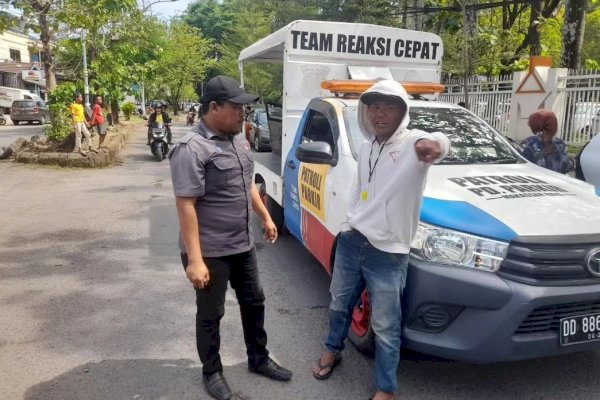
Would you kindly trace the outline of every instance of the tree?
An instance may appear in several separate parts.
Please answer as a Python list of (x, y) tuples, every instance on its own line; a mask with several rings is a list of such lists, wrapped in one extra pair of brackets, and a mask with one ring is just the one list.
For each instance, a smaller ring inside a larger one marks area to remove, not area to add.
[(566, 68), (577, 69), (581, 66), (581, 52), (585, 28), (585, 20), (587, 0), (567, 0), (565, 19), (563, 27), (563, 51), (561, 61), (561, 66)]
[[(212, 41), (203, 37), (199, 29), (190, 26), (182, 22), (172, 22), (168, 30), (167, 42), (158, 62), (158, 75), (162, 84), (168, 94), (167, 99), (174, 105), (178, 104), (186, 88), (205, 77), (206, 72), (216, 61), (209, 56), (213, 50)], [(175, 105), (175, 112), (176, 116), (178, 111)]]
[(600, 35), (600, 9), (587, 14), (584, 38), (584, 42), (582, 48), (582, 60), (590, 60), (587, 62), (595, 62), (596, 64), (600, 63), (600, 43), (597, 39)]
[[(113, 116), (113, 120), (118, 123), (119, 103), (125, 93), (131, 92), (134, 84), (141, 82), (150, 82), (158, 66), (158, 59), (166, 43), (166, 25), (155, 18), (142, 13), (137, 8), (133, 7), (123, 12), (105, 10), (105, 14), (98, 16), (96, 22), (87, 20), (83, 18), (68, 22), (76, 26), (86, 25), (89, 29), (85, 44), (89, 50), (89, 71), (90, 83), (93, 93), (108, 96)], [(81, 65), (82, 44), (80, 39), (71, 38), (61, 41), (60, 48), (57, 52), (57, 65), (74, 79), (80, 80), (84, 77)], [(85, 18), (95, 18), (91, 15)]]
[(42, 45), (42, 55), (47, 84), (46, 88), (49, 93), (56, 88), (56, 78), (54, 48), (54, 44), (57, 40), (57, 33), (62, 25), (68, 22), (72, 23), (87, 16), (100, 17), (115, 10), (122, 10), (136, 5), (135, 0), (99, 0), (94, 2), (87, 0), (9, 0), (10, 5), (22, 10), (24, 18), (27, 22), (27, 28), (39, 32)]

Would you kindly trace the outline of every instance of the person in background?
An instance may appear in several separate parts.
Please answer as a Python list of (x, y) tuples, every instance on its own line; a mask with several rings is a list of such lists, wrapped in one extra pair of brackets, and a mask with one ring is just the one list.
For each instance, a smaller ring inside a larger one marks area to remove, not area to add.
[(557, 117), (551, 110), (540, 109), (530, 115), (528, 120), (528, 124), (531, 130), (534, 135), (527, 138), (521, 144), (522, 150), (522, 155), (531, 162), (541, 167), (565, 174), (571, 169), (572, 164), (568, 156), (566, 144), (560, 139), (556, 137), (558, 126)]
[(168, 121), (170, 121), (170, 117), (166, 111), (166, 107), (164, 107), (162, 103), (157, 103), (153, 106), (155, 110), (150, 114), (147, 125), (148, 127), (147, 141), (147, 145), (150, 145), (151, 137), (151, 131), (154, 124), (164, 124), (166, 129), (168, 145), (172, 144), (172, 136), (170, 127)]
[(98, 148), (101, 148), (106, 137), (107, 131), (102, 105), (103, 104), (103, 100), (102, 96), (98, 95), (94, 97), (95, 99), (91, 117), (90, 116), (89, 124), (91, 128), (96, 127), (98, 133), (99, 139), (99, 143)]
[(73, 152), (79, 152), (83, 156), (87, 156), (88, 152), (82, 149), (82, 133), (85, 137), (86, 145), (90, 151), (96, 151), (92, 149), (92, 142), (90, 133), (88, 129), (88, 123), (85, 117), (85, 112), (83, 104), (83, 97), (81, 93), (77, 92), (74, 97), (75, 101), (70, 106), (70, 110), (75, 131), (75, 144)]

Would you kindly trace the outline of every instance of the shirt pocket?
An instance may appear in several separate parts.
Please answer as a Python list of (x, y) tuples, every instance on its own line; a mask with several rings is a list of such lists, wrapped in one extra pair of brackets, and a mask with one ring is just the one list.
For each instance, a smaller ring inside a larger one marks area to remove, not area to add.
[(253, 173), (254, 161), (254, 159), (251, 153), (247, 152), (248, 153), (243, 153), (240, 157), (241, 162), (243, 166), (244, 172), (252, 177)]
[(205, 170), (206, 190), (209, 191), (216, 189), (229, 187), (234, 183), (236, 172), (236, 162), (233, 158), (225, 157), (216, 157), (207, 165)]

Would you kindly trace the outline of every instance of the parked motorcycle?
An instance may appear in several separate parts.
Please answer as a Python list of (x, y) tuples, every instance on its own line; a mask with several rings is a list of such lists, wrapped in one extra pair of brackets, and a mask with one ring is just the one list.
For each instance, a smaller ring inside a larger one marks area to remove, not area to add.
[(5, 125), (7, 121), (5, 117), (2, 115), (0, 115), (0, 125)]
[(169, 150), (169, 146), (167, 138), (169, 127), (169, 120), (165, 123), (155, 123), (150, 129), (151, 138), (150, 143), (151, 152), (155, 157), (158, 162), (162, 161), (167, 155)]
[(193, 125), (196, 115), (196, 113), (191, 111), (187, 113), (186, 125)]

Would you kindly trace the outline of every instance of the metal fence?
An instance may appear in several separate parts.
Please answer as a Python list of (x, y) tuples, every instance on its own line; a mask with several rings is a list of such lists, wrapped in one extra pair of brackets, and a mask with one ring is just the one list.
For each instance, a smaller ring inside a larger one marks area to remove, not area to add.
[[(487, 80), (483, 78), (476, 78), (472, 79), (468, 82), (469, 100), (469, 106), (468, 108), (502, 133), (507, 135), (508, 131), (510, 106), (512, 94), (513, 82), (512, 74), (491, 80)], [(438, 97), (442, 101), (457, 104), (465, 101), (464, 84), (461, 78), (460, 80), (451, 80), (443, 83), (447, 90)]]
[(564, 94), (564, 106), (561, 113), (558, 117), (561, 129), (560, 135), (564, 141), (571, 144), (582, 144), (588, 141), (592, 137), (600, 132), (600, 71), (583, 70), (569, 71), (568, 76), (560, 79), (558, 92)]
[[(584, 144), (592, 137), (600, 132), (600, 71), (582, 70), (571, 70), (566, 77), (559, 78), (558, 91), (562, 96), (564, 102), (557, 117), (559, 122), (559, 136), (566, 142), (570, 144)], [(503, 134), (508, 134), (513, 83), (513, 75), (490, 79), (479, 77), (471, 79), (468, 84), (469, 96), (469, 109), (475, 113)], [(446, 91), (439, 96), (439, 100), (456, 104), (465, 101), (463, 78), (445, 81)]]

